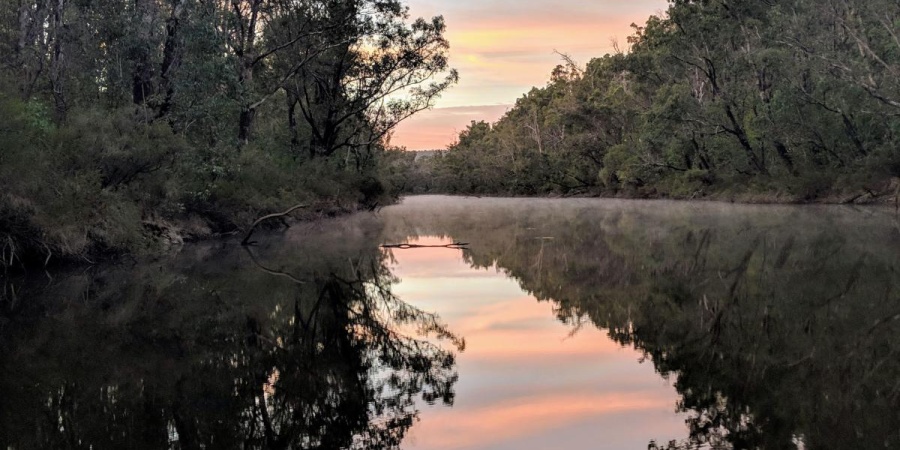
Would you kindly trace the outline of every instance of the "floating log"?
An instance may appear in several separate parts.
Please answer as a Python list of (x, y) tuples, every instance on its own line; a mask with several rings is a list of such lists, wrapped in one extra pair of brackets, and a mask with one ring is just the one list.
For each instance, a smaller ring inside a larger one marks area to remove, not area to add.
[(385, 244), (380, 247), (384, 248), (408, 249), (423, 248), (439, 248), (462, 249), (467, 249), (468, 243), (459, 242), (456, 242), (449, 244), (425, 245), (404, 243), (402, 244)]

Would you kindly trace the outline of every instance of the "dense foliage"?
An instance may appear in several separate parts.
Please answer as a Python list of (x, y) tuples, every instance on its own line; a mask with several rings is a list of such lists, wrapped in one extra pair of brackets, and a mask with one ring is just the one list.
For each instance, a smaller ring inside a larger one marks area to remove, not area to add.
[(311, 203), (313, 213), (356, 209), (389, 201), (396, 190), (382, 177), (379, 160), (386, 137), (398, 122), (431, 104), (436, 96), (456, 80), (456, 73), (448, 68), (443, 18), (411, 20), (401, 0), (233, 0), (214, 2), (191, 0), (19, 0), (0, 3), (0, 169), (0, 260), (6, 265), (115, 251), (135, 251), (192, 236), (235, 231), (265, 212), (280, 211), (299, 203)]
[(495, 194), (598, 193), (632, 196), (665, 196), (686, 198), (715, 195), (726, 198), (793, 201), (867, 201), (895, 193), (900, 172), (900, 90), (900, 4), (885, 0), (767, 1), (672, 0), (666, 13), (634, 28), (629, 52), (602, 56), (580, 67), (569, 58), (554, 70), (548, 85), (527, 92), (497, 123), (473, 122), (445, 152), (421, 165), (433, 175), (415, 189), (455, 193)]

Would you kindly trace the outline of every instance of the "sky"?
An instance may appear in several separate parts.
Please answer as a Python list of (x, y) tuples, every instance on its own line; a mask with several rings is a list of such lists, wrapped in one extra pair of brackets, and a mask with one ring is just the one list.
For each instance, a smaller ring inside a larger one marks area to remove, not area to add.
[(450, 64), (460, 72), (460, 82), (440, 97), (433, 109), (421, 112), (398, 126), (390, 144), (413, 150), (442, 149), (456, 140), (457, 134), (473, 120), (496, 121), (523, 95), (533, 87), (545, 85), (553, 68), (562, 61), (557, 51), (569, 55), (582, 66), (592, 58), (614, 51), (613, 42), (617, 41), (622, 49), (626, 49), (626, 39), (631, 33), (631, 23), (643, 24), (650, 15), (661, 14), (666, 8), (667, 0), (407, 0), (412, 17), (429, 17), (443, 15), (447, 24), (446, 36), (450, 42)]

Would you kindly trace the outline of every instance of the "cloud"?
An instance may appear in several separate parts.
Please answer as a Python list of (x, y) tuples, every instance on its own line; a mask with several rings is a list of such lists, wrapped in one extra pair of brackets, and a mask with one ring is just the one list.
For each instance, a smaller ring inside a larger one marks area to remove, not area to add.
[[(441, 98), (435, 106), (442, 108), (510, 104), (532, 87), (546, 84), (553, 67), (562, 60), (554, 51), (567, 53), (582, 64), (613, 50), (612, 40), (616, 39), (624, 46), (625, 38), (631, 34), (630, 23), (644, 23), (649, 16), (664, 11), (667, 6), (667, 0), (597, 0), (589, 2), (577, 0), (457, 0), (450, 2), (443, 0), (408, 0), (412, 17), (443, 15), (448, 27), (447, 36), (451, 44), (450, 63), (459, 71), (461, 81)], [(428, 117), (403, 126), (394, 136), (394, 144), (413, 149), (429, 149), (444, 148), (469, 121), (450, 120), (450, 116), (436, 110), (420, 115)], [(500, 116), (495, 109), (484, 116), (470, 119), (494, 121)]]
[(459, 132), (463, 130), (473, 121), (483, 120), (493, 122), (499, 119), (513, 105), (481, 105), (481, 106), (438, 108), (421, 112), (400, 124), (395, 131), (391, 141), (393, 145), (404, 146), (409, 150), (424, 150), (443, 149), (455, 140)]

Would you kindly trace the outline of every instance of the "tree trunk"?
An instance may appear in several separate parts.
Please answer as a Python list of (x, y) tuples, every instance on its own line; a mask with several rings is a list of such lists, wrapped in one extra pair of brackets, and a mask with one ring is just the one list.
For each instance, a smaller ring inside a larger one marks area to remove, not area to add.
[(55, 0), (53, 4), (53, 9), (50, 18), (51, 48), (52, 48), (50, 62), (50, 82), (54, 104), (54, 116), (57, 123), (61, 123), (65, 121), (67, 108), (64, 85), (65, 65), (65, 55), (63, 45), (63, 21), (65, 9), (65, 0)]
[(251, 138), (252, 128), (255, 117), (256, 109), (246, 106), (240, 111), (239, 122), (238, 139), (240, 144), (243, 145), (247, 144)]
[(253, 75), (251, 57), (245, 54), (241, 59), (241, 67), (239, 75), (239, 83), (244, 91), (242, 94), (242, 102), (238, 126), (238, 140), (240, 145), (244, 145), (248, 143), (251, 137), (253, 124), (255, 116), (255, 109), (252, 105), (249, 92), (252, 85)]
[(28, 41), (28, 35), (31, 27), (30, 24), (32, 21), (30, 17), (29, 10), (32, 3), (22, 0), (20, 2), (18, 14), (19, 30), (18, 39), (16, 47), (16, 54), (17, 58), (21, 58), (26, 46), (30, 44)]
[[(241, 108), (238, 125), (238, 137), (239, 145), (246, 145), (250, 140), (256, 111), (252, 100), (253, 84), (253, 68), (256, 63), (255, 42), (257, 31), (257, 21), (262, 0), (250, 0), (248, 16), (244, 17), (239, 13), (238, 19), (241, 23), (240, 38), (240, 48), (236, 52), (238, 56), (238, 81), (241, 91)], [(235, 6), (236, 10), (240, 9)]]
[(768, 174), (764, 162), (756, 154), (745, 132), (736, 118), (729, 104), (725, 109), (728, 118), (734, 129), (727, 129), (725, 130), (734, 135), (738, 140), (741, 146), (745, 151), (748, 158), (758, 172), (762, 174)]
[(180, 20), (182, 10), (183, 0), (174, 0), (172, 4), (172, 10), (170, 16), (166, 22), (166, 36), (163, 51), (163, 59), (160, 74), (160, 90), (164, 95), (157, 114), (158, 119), (167, 116), (171, 111), (173, 104), (175, 91), (173, 79), (174, 71), (180, 61), (181, 53), (181, 49), (178, 43), (179, 38)]
[(291, 153), (295, 155), (299, 155), (300, 147), (298, 124), (296, 113), (297, 104), (299, 100), (295, 94), (288, 89), (287, 95), (288, 119), (288, 125), (290, 133), (290, 145)]
[(19, 11), (19, 34), (16, 46), (16, 63), (20, 69), (23, 76), (19, 90), (22, 98), (27, 99), (31, 97), (35, 85), (43, 72), (46, 48), (35, 48), (38, 44), (38, 34), (42, 31), (43, 24), (51, 22), (48, 13), (50, 6), (47, 0), (39, 0), (33, 1), (21, 0)]
[(783, 142), (775, 140), (774, 144), (775, 148), (778, 155), (793, 176), (798, 176), (799, 174), (795, 167), (794, 163), (786, 146)]
[(135, 0), (136, 25), (138, 29), (136, 33), (137, 39), (134, 50), (136, 54), (132, 76), (132, 95), (134, 104), (143, 105), (153, 93), (153, 74), (151, 58), (151, 49), (153, 48), (152, 33), (154, 18), (154, 12), (149, 0)]
[(310, 157), (313, 158), (321, 156), (326, 157), (331, 156), (338, 149), (337, 142), (338, 139), (336, 126), (331, 122), (330, 117), (326, 119), (324, 124), (320, 124), (320, 128), (316, 131), (317, 124), (312, 123), (313, 129), (310, 140)]

